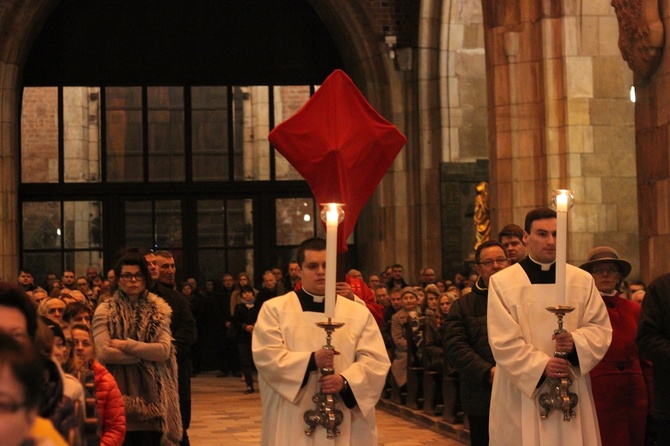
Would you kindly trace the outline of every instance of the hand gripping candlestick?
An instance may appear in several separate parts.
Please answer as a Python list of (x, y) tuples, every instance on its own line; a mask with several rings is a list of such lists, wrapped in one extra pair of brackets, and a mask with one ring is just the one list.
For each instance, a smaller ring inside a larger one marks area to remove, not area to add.
[[(337, 352), (331, 344), (332, 334), (336, 329), (342, 327), (344, 323), (333, 322), (336, 297), (336, 290), (335, 286), (337, 259), (337, 234), (338, 226), (344, 219), (343, 204), (335, 203), (322, 204), (321, 218), (326, 224), (326, 268), (325, 309), (327, 321), (315, 324), (326, 331), (326, 343), (322, 348)], [(312, 399), (316, 404), (316, 409), (305, 411), (303, 418), (309, 427), (305, 431), (306, 436), (311, 436), (318, 425), (325, 427), (327, 432), (327, 438), (331, 439), (340, 434), (338, 426), (342, 423), (343, 417), (342, 411), (337, 409), (336, 404), (339, 400), (338, 395), (319, 392), (314, 395)], [(321, 368), (319, 372), (323, 375), (331, 375), (335, 373), (334, 368)]]
[[(557, 216), (556, 251), (556, 306), (546, 307), (548, 311), (554, 313), (558, 320), (558, 329), (554, 330), (555, 335), (567, 332), (563, 328), (563, 317), (574, 310), (574, 307), (566, 305), (566, 294), (565, 287), (566, 283), (567, 225), (567, 216), (568, 210), (573, 204), (573, 192), (568, 190), (555, 190), (551, 200), (556, 209)], [(546, 380), (550, 390), (539, 395), (539, 402), (543, 409), (540, 414), (543, 419), (547, 418), (552, 408), (563, 411), (563, 420), (568, 422), (576, 416), (574, 409), (579, 401), (576, 394), (570, 391), (571, 380), (568, 376), (564, 378), (553, 378)], [(569, 352), (562, 352), (554, 351), (554, 357), (566, 358)]]

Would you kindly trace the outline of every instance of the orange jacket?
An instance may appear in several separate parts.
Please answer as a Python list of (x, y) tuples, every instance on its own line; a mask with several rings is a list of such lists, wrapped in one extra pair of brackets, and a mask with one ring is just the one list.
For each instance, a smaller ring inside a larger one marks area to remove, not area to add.
[(124, 406), (122, 395), (114, 378), (104, 366), (97, 361), (93, 361), (90, 368), (93, 370), (96, 387), (97, 405), (101, 428), (101, 446), (119, 446), (123, 444), (125, 438), (126, 428), (126, 422)]

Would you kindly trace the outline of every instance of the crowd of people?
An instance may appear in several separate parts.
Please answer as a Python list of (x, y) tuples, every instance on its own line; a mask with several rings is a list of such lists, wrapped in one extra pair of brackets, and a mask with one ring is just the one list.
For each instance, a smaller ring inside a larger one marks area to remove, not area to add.
[[(296, 326), (305, 331), (304, 323), (289, 314), (323, 313), (321, 255), (324, 248), (317, 239), (310, 240), (284, 274), (279, 267), (264, 271), (256, 288), (248, 273), (225, 274), (220, 281), (207, 280), (202, 291), (193, 277), (178, 284), (174, 259), (168, 251), (129, 250), (104, 277), (92, 266), (80, 278), (71, 270), (48, 275), (45, 283), (37, 286), (29, 269), (22, 269), (15, 284), (0, 284), (0, 388), (10, 383), (5, 411), (25, 413), (25, 423), (15, 423), (17, 439), (48, 437), (70, 444), (136, 445), (187, 444), (191, 409), (190, 378), (203, 371), (202, 345), (211, 336), (219, 352), (219, 377), (235, 376), (243, 380), (246, 394), (255, 393), (259, 382), (265, 411), (284, 416), (292, 412), (281, 400), (293, 401), (304, 386), (342, 395), (348, 409), (377, 400), (385, 383), (405, 390), (411, 364), (443, 376), (441, 397), (445, 421), (467, 423), (472, 445), (505, 444), (543, 444), (545, 435), (575, 444), (645, 445), (667, 436), (667, 396), (653, 398), (668, 361), (667, 320), (659, 319), (667, 308), (667, 279), (658, 279), (649, 289), (640, 281), (625, 282), (632, 266), (608, 245), (594, 248), (580, 267), (567, 266), (568, 305), (576, 309), (574, 316), (566, 316), (566, 333), (554, 333), (556, 318), (546, 310), (555, 282), (555, 213), (547, 208), (529, 212), (523, 228), (510, 223), (496, 238), (478, 244), (472, 263), (449, 279), (440, 279), (431, 267), (423, 268), (416, 278), (408, 278), (399, 263), (367, 276), (352, 268), (337, 286), (337, 294), (361, 305), (338, 304), (338, 312), (347, 307), (347, 323), (364, 331), (349, 334), (367, 337), (369, 361), (361, 367), (355, 351), (338, 345), (351, 359), (328, 356), (294, 336), (283, 339)], [(562, 424), (549, 424), (538, 410), (538, 394), (555, 381), (567, 383), (578, 398), (577, 421), (568, 429)], [(291, 438), (281, 419), (273, 419), (263, 444), (275, 444), (279, 430), (287, 441)], [(315, 371), (335, 365), (338, 378), (326, 379)], [(295, 351), (312, 348), (312, 356), (292, 355)], [(39, 395), (33, 395), (35, 382), (45, 383)], [(274, 381), (279, 374), (287, 390), (280, 390)], [(39, 373), (21, 375), (26, 366)], [(370, 438), (349, 431), (353, 438)], [(382, 373), (382, 382), (370, 385)]]

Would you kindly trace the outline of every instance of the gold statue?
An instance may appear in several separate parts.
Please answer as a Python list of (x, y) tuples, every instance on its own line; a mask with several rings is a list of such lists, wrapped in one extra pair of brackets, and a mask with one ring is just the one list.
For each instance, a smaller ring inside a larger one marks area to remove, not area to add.
[(474, 251), (478, 248), (480, 244), (490, 239), (491, 229), (489, 198), (488, 182), (481, 181), (476, 187), (477, 195), (475, 199), (473, 222), (476, 228), (476, 240), (474, 246)]

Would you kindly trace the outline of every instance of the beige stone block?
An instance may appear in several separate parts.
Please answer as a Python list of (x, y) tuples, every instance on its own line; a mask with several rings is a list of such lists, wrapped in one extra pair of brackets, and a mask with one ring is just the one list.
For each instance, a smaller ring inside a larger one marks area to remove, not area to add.
[(463, 31), (463, 40), (462, 44), (464, 49), (476, 49), (483, 48), (485, 43), (484, 40), (484, 34), (483, 23), (479, 22), (473, 22), (465, 25)]
[(590, 0), (587, 2), (581, 2), (581, 14), (585, 16), (612, 16), (614, 12), (609, 0)]
[(486, 78), (485, 54), (483, 48), (480, 49), (464, 50), (457, 52), (456, 61), (456, 75), (463, 77)]
[(464, 40), (465, 24), (461, 23), (452, 23), (448, 25), (443, 24), (442, 28), (447, 30), (448, 34), (448, 50), (461, 50), (464, 46)]
[(570, 177), (569, 182), (568, 189), (573, 191), (574, 197), (580, 197), (580, 202), (584, 202), (584, 184), (585, 182), (583, 177)]
[[(454, 161), (459, 159), (460, 147), (460, 134), (458, 128), (451, 128), (449, 135), (449, 144), (447, 148), (443, 148), (443, 159)], [(444, 149), (447, 149), (446, 154)]]
[(568, 153), (566, 154), (567, 162), (567, 173), (569, 177), (578, 177), (582, 175), (582, 166), (581, 161), (582, 155), (580, 154)]
[(591, 124), (591, 101), (589, 98), (581, 97), (569, 97), (566, 101), (566, 125), (571, 126), (582, 126)]
[(593, 126), (569, 126), (566, 131), (568, 142), (566, 152), (571, 153), (593, 153)]
[[(610, 175), (613, 177), (624, 177), (633, 178), (636, 172), (635, 153), (629, 153), (618, 154), (615, 156), (610, 156), (608, 159), (610, 167)], [(634, 183), (630, 185), (634, 190), (636, 186)]]
[[(635, 153), (635, 133), (634, 124), (632, 121), (629, 125), (615, 126), (602, 126), (592, 127), (593, 137), (594, 151), (605, 156), (612, 154), (619, 156), (620, 153)], [(634, 172), (635, 166), (634, 164), (626, 170)]]
[(456, 107), (461, 105), (460, 98), (460, 85), (459, 78), (452, 76), (447, 78), (448, 91), (449, 105), (452, 107)]
[(575, 216), (573, 223), (575, 223), (575, 231), (595, 233), (599, 231), (600, 223), (602, 219), (599, 209), (602, 206), (593, 204), (586, 204), (580, 207), (580, 213), (574, 212)]
[(569, 98), (578, 98), (576, 97), (588, 98), (593, 97), (593, 84), (592, 61), (590, 57), (565, 57), (566, 86), (566, 93)]
[(587, 176), (582, 178), (584, 186), (584, 190), (580, 194), (583, 198), (583, 203), (596, 204), (600, 204), (603, 202), (602, 191), (603, 191), (602, 184), (602, 179), (598, 177)]
[(609, 176), (602, 178), (603, 197), (602, 202), (605, 204), (611, 204), (625, 207), (629, 207), (632, 203), (636, 208), (637, 202), (637, 198), (636, 177), (619, 177)]
[(601, 204), (596, 206), (597, 210), (596, 214), (598, 217), (598, 223), (597, 232), (609, 232), (618, 230), (618, 221), (616, 209), (616, 205), (606, 204)]
[(591, 121), (593, 125), (607, 125), (626, 126), (634, 122), (634, 108), (630, 106), (630, 102), (625, 99), (593, 99), (591, 103)]
[(574, 33), (579, 40), (578, 44), (579, 48), (576, 55), (587, 56), (599, 55), (599, 43), (598, 39), (599, 35), (599, 18), (592, 16), (582, 16), (578, 18), (574, 17), (569, 18), (575, 20), (575, 26)]
[(598, 205), (590, 204), (586, 204), (579, 201), (575, 198), (577, 202), (570, 213), (569, 218), (571, 222), (571, 230), (575, 232), (590, 233), (596, 233), (599, 229), (599, 224)]
[(557, 179), (561, 178), (561, 156), (558, 154), (554, 155), (546, 155), (546, 165), (547, 179)]
[(571, 224), (573, 221), (573, 216), (575, 212), (569, 214), (568, 220), (569, 232), (568, 234), (567, 249), (568, 262), (573, 265), (578, 266), (582, 264), (586, 261), (588, 253), (593, 247), (593, 242), (594, 234), (589, 232), (579, 232), (575, 231)]
[(590, 176), (595, 177), (604, 177), (609, 175), (611, 169), (609, 163), (601, 156), (597, 154), (582, 154), (582, 167), (584, 171)]
[(473, 108), (481, 110), (483, 115), (486, 115), (487, 100), (486, 87), (486, 79), (483, 77), (468, 77), (464, 78), (461, 78), (460, 83), (461, 86), (460, 91), (460, 103), (465, 105), (469, 108)]
[(547, 128), (545, 132), (546, 143), (545, 144), (545, 150), (548, 155), (555, 155), (559, 153), (563, 143), (565, 137), (563, 128)]
[(626, 64), (622, 57), (618, 44), (619, 28), (616, 16), (610, 16), (608, 17), (599, 17), (598, 32), (598, 54), (605, 56), (616, 56), (620, 57), (622, 62)]
[(563, 0), (562, 5), (564, 14), (566, 17), (573, 16), (577, 15), (582, 13), (581, 12), (582, 0)]
[(593, 58), (594, 97), (599, 98), (612, 98), (623, 99), (627, 101), (632, 109), (634, 105), (629, 99), (630, 87), (633, 83), (632, 73), (623, 60), (619, 55), (613, 56), (609, 55), (607, 56), (599, 56)]

